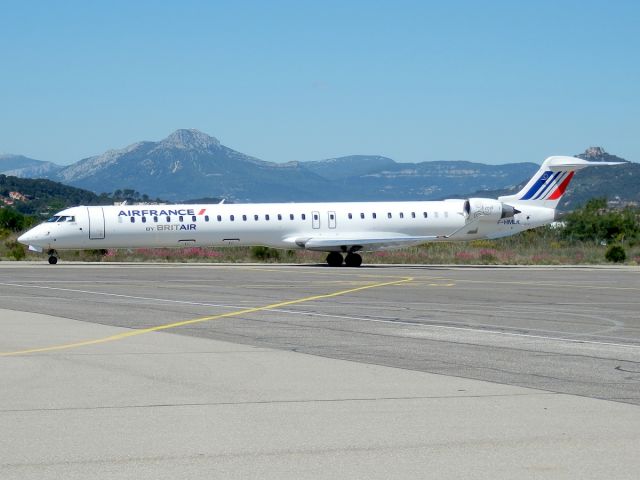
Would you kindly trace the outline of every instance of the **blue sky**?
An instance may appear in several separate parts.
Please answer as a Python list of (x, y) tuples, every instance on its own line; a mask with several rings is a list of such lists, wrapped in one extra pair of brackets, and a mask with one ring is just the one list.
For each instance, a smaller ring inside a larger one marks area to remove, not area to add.
[(228, 2), (196, 1), (164, 2), (0, 1), (0, 153), (16, 153), (64, 164), (141, 140), (160, 140), (178, 128), (196, 128), (217, 137), (230, 148), (270, 161), (312, 160), (352, 154), (381, 154), (399, 161), (468, 160), (492, 163), (539, 161), (552, 154), (575, 154), (594, 144), (630, 160), (640, 161), (640, 1), (441, 2), (419, 1)]

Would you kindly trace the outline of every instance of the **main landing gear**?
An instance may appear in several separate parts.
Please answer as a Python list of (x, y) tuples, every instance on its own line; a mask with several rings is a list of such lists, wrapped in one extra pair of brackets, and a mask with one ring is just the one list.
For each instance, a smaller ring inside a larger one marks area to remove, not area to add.
[(355, 253), (349, 253), (343, 258), (342, 254), (338, 252), (330, 252), (326, 259), (328, 265), (332, 267), (339, 267), (344, 263), (348, 267), (360, 267), (362, 263), (362, 258), (359, 254)]
[(58, 259), (58, 255), (56, 251), (52, 249), (48, 251), (49, 258), (48, 259), (49, 264), (53, 265), (57, 264)]

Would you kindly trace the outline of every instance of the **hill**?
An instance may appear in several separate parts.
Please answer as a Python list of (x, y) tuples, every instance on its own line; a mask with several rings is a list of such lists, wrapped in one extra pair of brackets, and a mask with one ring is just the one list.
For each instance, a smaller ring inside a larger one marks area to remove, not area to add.
[(102, 194), (98, 195), (93, 192), (46, 179), (28, 179), (0, 174), (0, 206), (4, 204), (9, 205), (24, 214), (46, 217), (52, 213), (71, 206), (82, 205), (111, 205), (115, 202), (129, 201), (130, 203), (144, 201), (164, 202), (159, 199), (152, 200), (147, 196), (133, 190), (120, 190), (110, 194)]
[[(0, 174), (0, 198), (7, 202), (13, 196), (12, 204), (15, 209), (26, 214), (36, 214), (43, 216), (71, 205), (94, 205), (102, 203), (107, 204), (109, 200), (107, 197), (101, 197), (92, 192), (45, 179), (30, 179)], [(11, 192), (15, 192), (12, 196)]]

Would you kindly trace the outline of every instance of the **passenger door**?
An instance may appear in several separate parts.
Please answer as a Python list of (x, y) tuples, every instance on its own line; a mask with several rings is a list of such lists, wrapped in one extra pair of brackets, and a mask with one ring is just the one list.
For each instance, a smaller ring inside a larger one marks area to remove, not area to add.
[(87, 207), (89, 223), (89, 239), (105, 239), (105, 223), (104, 212), (102, 207)]

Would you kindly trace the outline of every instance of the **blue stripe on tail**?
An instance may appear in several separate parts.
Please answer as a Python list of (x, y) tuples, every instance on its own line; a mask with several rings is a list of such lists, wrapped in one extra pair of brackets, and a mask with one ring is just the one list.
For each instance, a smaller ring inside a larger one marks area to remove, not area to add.
[(533, 200), (543, 199), (546, 194), (556, 185), (561, 181), (565, 173), (567, 172), (557, 171), (551, 178), (539, 191), (533, 198)]
[(527, 200), (534, 196), (537, 192), (548, 179), (552, 172), (548, 170), (544, 172), (541, 176), (530, 189), (520, 200)]

